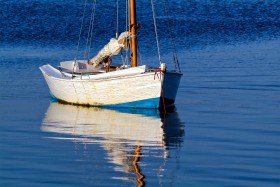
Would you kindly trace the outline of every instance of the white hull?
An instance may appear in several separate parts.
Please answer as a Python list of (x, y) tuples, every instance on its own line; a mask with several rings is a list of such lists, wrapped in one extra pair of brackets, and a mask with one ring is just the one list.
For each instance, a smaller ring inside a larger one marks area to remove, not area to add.
[(158, 77), (155, 72), (147, 72), (145, 66), (136, 67), (132, 68), (93, 75), (85, 74), (72, 77), (72, 74), (63, 73), (50, 65), (45, 65), (39, 68), (42, 72), (49, 87), (51, 94), (56, 98), (61, 101), (74, 104), (95, 106), (114, 107), (148, 108), (160, 108), (160, 100), (161, 94), (173, 104), (175, 100), (176, 95), (180, 80), (181, 74), (177, 73), (167, 73)]

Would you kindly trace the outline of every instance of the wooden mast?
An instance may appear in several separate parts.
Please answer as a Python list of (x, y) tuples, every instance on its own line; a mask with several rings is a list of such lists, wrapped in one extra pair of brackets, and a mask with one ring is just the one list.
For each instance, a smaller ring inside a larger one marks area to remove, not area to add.
[(136, 13), (136, 4), (135, 0), (130, 0), (130, 22), (131, 40), (131, 55), (132, 61), (131, 63), (132, 67), (136, 67), (138, 66), (137, 59), (137, 30)]

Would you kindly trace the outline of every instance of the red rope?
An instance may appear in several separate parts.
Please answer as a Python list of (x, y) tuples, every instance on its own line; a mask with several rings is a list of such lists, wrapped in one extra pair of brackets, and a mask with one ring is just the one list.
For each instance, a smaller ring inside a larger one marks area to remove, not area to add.
[[(162, 73), (165, 72), (160, 69), (154, 69), (155, 74), (154, 75), (154, 81), (156, 76), (157, 76), (159, 80), (160, 79), (161, 81)], [(158, 76), (158, 74), (159, 74), (159, 75)], [(159, 77), (159, 76), (160, 76), (161, 77)]]

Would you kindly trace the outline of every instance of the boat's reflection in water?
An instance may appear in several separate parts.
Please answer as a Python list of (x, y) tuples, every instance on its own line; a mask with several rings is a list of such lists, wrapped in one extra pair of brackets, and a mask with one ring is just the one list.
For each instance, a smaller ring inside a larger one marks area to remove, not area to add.
[[(69, 139), (77, 143), (83, 143), (85, 146), (92, 143), (99, 143), (108, 153), (108, 160), (115, 165), (114, 170), (129, 173), (134, 173), (137, 177), (133, 179), (127, 178), (124, 180), (136, 180), (139, 187), (145, 185), (145, 171), (141, 170), (141, 166), (139, 166), (139, 162), (143, 156), (149, 155), (149, 150), (155, 151), (160, 155), (156, 155), (165, 163), (169, 153), (169, 146), (179, 149), (184, 133), (184, 128), (181, 123), (176, 112), (169, 113), (163, 117), (155, 110), (142, 110), (130, 109), (114, 110), (68, 105), (52, 102), (49, 107), (41, 127), (43, 131), (59, 133), (60, 135), (55, 134), (52, 138)], [(145, 153), (143, 153), (143, 149), (145, 149)]]

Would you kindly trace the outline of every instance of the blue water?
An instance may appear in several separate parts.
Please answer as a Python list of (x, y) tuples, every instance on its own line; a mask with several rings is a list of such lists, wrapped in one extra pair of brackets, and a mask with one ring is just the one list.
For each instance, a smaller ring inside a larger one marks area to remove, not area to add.
[[(176, 111), (169, 113), (165, 116), (153, 110), (113, 110), (79, 107), (71, 105), (65, 105), (51, 101), (47, 86), (38, 67), (47, 63), (55, 65), (62, 60), (69, 60), (75, 57), (80, 24), (84, 1), (25, 0), (21, 1), (8, 0), (0, 2), (0, 182), (0, 186), (139, 186), (276, 186), (280, 186), (280, 20), (280, 1), (276, 0), (265, 1), (257, 0), (243, 1), (239, 0), (205, 1), (194, 0), (169, 1), (169, 16), (165, 16), (164, 1), (155, 1), (161, 56), (168, 66), (172, 68), (172, 43), (169, 39), (168, 20), (171, 26), (183, 76), (176, 100)], [(139, 35), (139, 45), (143, 61), (147, 61), (154, 65), (158, 64), (150, 6), (150, 1), (141, 0), (136, 2), (138, 7)], [(108, 6), (101, 2), (97, 2), (92, 48), (92, 55), (105, 44), (107, 39), (116, 36), (115, 1), (108, 0)], [(125, 3), (119, 1), (120, 9), (119, 32), (124, 31)]]

